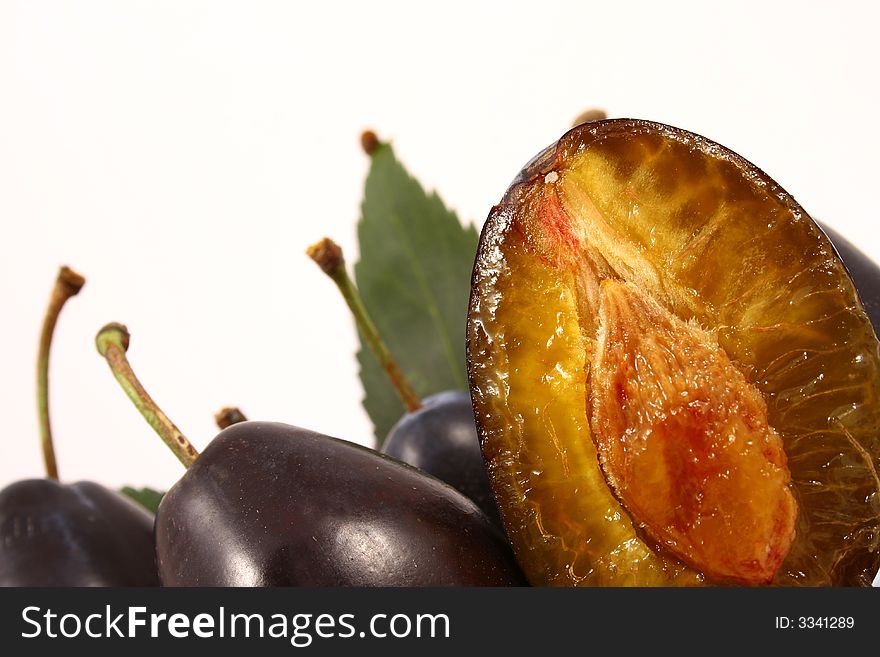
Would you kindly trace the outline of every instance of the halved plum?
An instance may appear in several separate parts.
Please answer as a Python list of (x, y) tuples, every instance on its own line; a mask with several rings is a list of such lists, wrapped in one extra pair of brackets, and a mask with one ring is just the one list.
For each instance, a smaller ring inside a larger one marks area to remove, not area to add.
[(647, 121), (605, 120), (576, 127), (530, 162), (488, 217), (476, 259), (468, 321), (468, 368), (476, 418), (493, 490), (521, 566), (535, 585), (870, 585), (880, 565), (880, 345), (852, 283), (829, 240), (792, 197), (755, 166), (724, 147), (686, 131)]

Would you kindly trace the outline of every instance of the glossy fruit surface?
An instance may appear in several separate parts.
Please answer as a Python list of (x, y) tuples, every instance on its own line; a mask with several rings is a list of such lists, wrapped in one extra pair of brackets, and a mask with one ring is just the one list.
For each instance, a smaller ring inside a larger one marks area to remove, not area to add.
[(874, 327), (875, 333), (880, 334), (880, 267), (840, 234), (827, 226), (820, 224), (822, 229), (831, 241), (844, 264), (854, 283), (865, 310)]
[(391, 430), (381, 449), (383, 453), (410, 464), (447, 483), (472, 500), (495, 522), (501, 523), (486, 472), (475, 424), (471, 399), (469, 393), (462, 391), (447, 391), (426, 397), (418, 410), (406, 414)]
[(760, 170), (725, 148), (692, 133), (645, 121), (608, 120), (577, 127), (531, 162), (492, 211), (483, 232), (475, 266), (468, 322), (469, 377), (483, 449), (495, 495), (520, 564), (533, 584), (584, 585), (661, 585), (715, 583), (803, 585), (869, 585), (880, 566), (880, 353), (874, 331), (850, 279), (829, 241), (799, 205)]
[(149, 513), (120, 494), (90, 481), (63, 485), (54, 480), (35, 479), (16, 482), (0, 491), (0, 586), (158, 586), (153, 539), (153, 518)]
[(475, 504), (447, 485), (403, 463), (357, 445), (284, 424), (247, 421), (222, 430), (163, 499), (156, 519), (156, 544), (160, 577), (164, 585), (261, 586), (388, 586), (507, 585), (523, 583), (509, 548), (499, 531)]

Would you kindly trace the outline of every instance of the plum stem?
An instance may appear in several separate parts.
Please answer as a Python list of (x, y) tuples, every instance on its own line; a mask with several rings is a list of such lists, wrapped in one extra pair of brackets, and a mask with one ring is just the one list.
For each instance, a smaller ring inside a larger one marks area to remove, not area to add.
[(232, 425), (247, 421), (247, 418), (239, 408), (235, 407), (225, 407), (214, 415), (218, 428), (222, 430)]
[(604, 110), (597, 108), (591, 108), (586, 110), (577, 116), (572, 123), (572, 127), (576, 127), (583, 124), (607, 119), (607, 114)]
[(58, 472), (51, 427), (49, 408), (49, 358), (54, 332), (59, 315), (67, 300), (78, 293), (85, 283), (85, 278), (64, 265), (59, 270), (43, 321), (39, 343), (37, 366), (37, 395), (39, 423), (43, 456), (47, 478), (58, 481)]
[(110, 323), (103, 327), (96, 336), (96, 346), (98, 351), (106, 360), (114, 376), (135, 406), (148, 423), (187, 469), (198, 458), (199, 454), (189, 441), (162, 411), (146, 391), (132, 370), (126, 355), (129, 344), (130, 336), (126, 326), (116, 323)]
[(409, 413), (421, 409), (421, 401), (395, 360), (365, 308), (361, 297), (354, 283), (347, 273), (341, 247), (330, 239), (325, 237), (307, 249), (307, 253), (334, 282), (345, 300), (365, 340), (389, 378), (394, 388)]

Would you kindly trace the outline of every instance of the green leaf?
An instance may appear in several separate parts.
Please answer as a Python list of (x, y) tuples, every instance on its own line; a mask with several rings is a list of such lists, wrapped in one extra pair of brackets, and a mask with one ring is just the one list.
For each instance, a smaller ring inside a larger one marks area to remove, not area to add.
[(124, 486), (120, 492), (139, 504), (152, 513), (155, 514), (162, 499), (165, 493), (146, 487), (138, 489), (128, 486)]
[[(355, 280), (367, 309), (393, 355), (420, 397), (451, 389), (467, 389), (465, 354), (465, 326), (471, 274), (479, 236), (473, 225), (465, 227), (435, 193), (428, 194), (397, 160), (390, 145), (384, 144), (374, 152), (366, 185), (358, 231), (360, 258), (354, 268)], [(357, 355), (361, 370), (361, 380), (365, 391), (364, 406), (373, 422), (377, 444), (382, 442), (390, 429), (403, 415), (405, 409), (375, 358), (361, 337), (361, 347)]]

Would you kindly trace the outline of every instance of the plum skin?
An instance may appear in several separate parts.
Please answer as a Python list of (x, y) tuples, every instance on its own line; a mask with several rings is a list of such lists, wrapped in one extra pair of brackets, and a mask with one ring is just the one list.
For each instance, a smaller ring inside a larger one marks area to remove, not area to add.
[(823, 223), (817, 222), (820, 228), (830, 240), (848, 272), (855, 286), (867, 314), (870, 319), (876, 333), (880, 334), (880, 267), (840, 234)]
[(449, 486), (401, 462), (357, 445), (289, 425), (265, 422), (243, 422), (227, 428), (216, 437), (163, 500), (156, 516), (156, 547), (160, 577), (164, 586), (500, 586), (524, 584), (510, 549), (501, 533), (474, 503)]
[(414, 412), (406, 414), (390, 431), (381, 449), (383, 453), (405, 462), (447, 483), (475, 502), (500, 528), (501, 522), (484, 464), (474, 418), (471, 398), (468, 392), (450, 390), (426, 397), (421, 408)]
[(153, 519), (151, 514), (121, 494), (93, 482), (84, 481), (65, 485), (49, 479), (30, 479), (13, 483), (0, 492), (0, 586), (59, 586), (80, 587), (158, 586), (153, 539)]

